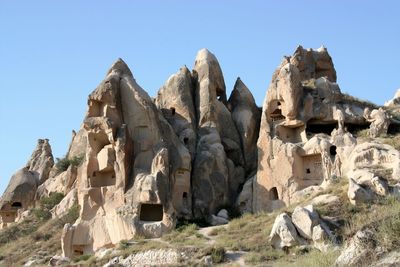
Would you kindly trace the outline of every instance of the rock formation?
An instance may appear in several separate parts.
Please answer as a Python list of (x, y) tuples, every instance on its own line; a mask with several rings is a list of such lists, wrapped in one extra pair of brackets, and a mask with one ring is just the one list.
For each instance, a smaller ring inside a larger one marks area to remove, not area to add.
[(283, 213), (277, 216), (276, 218), (270, 234), (270, 238), (272, 246), (277, 249), (283, 249), (285, 250), (296, 245), (303, 245), (312, 244), (317, 250), (325, 251), (331, 247), (336, 243), (334, 236), (325, 222), (320, 218), (319, 214), (315, 211), (313, 206), (311, 205), (304, 207), (296, 207), (291, 217), (286, 213)]
[[(76, 185), (81, 214), (75, 225), (65, 225), (62, 241), (65, 256), (86, 253), (115, 244), (123, 239), (129, 239), (136, 235), (151, 237), (158, 237), (174, 228), (177, 219), (203, 219), (215, 224), (216, 214), (222, 206), (233, 205), (246, 178), (246, 172), (255, 171), (255, 148), (257, 135), (251, 131), (251, 127), (257, 127), (257, 107), (251, 94), (243, 84), (239, 84), (235, 90), (237, 94), (247, 95), (244, 99), (232, 97), (231, 106), (236, 117), (229, 112), (222, 72), (215, 56), (204, 48), (197, 55), (193, 74), (185, 66), (169, 78), (159, 91), (154, 101), (146, 93), (134, 80), (131, 72), (122, 60), (118, 60), (109, 70), (105, 79), (89, 97), (89, 107), (81, 129), (74, 135), (69, 149), (68, 158), (78, 155), (83, 151), (78, 149), (84, 147), (85, 160), (77, 171)], [(246, 167), (243, 150), (251, 163)], [(240, 125), (240, 135), (236, 125)]]
[[(270, 211), (293, 202), (295, 193), (311, 186), (321, 186), (342, 175), (342, 163), (347, 154), (355, 144), (355, 140), (350, 133), (360, 129), (368, 128), (372, 120), (366, 120), (364, 113), (364, 108), (370, 108), (371, 104), (357, 100), (347, 95), (342, 94), (336, 80), (336, 75), (331, 58), (325, 48), (321, 48), (316, 51), (308, 50), (299, 47), (293, 56), (285, 58), (274, 74), (264, 102), (261, 121), (260, 134), (258, 141), (258, 169), (254, 194), (253, 211), (265, 210)], [(387, 124), (380, 126), (378, 132), (383, 132)]]
[(25, 167), (19, 170), (12, 176), (8, 185), (0, 200), (0, 211), (1, 223), (0, 228), (6, 227), (7, 225), (16, 221), (23, 211), (34, 206), (35, 197), (38, 186), (47, 180), (51, 169), (54, 163), (50, 145), (47, 139), (39, 139), (37, 146), (33, 152), (31, 157)]
[[(400, 152), (391, 146), (369, 141), (357, 143), (358, 130), (369, 129), (370, 137), (377, 137), (390, 131), (390, 126), (400, 124), (389, 115), (389, 111), (342, 93), (336, 81), (336, 72), (332, 60), (325, 47), (314, 50), (299, 46), (291, 57), (285, 57), (273, 75), (262, 108), (258, 107), (250, 91), (239, 77), (228, 99), (223, 74), (217, 58), (207, 49), (198, 51), (192, 72), (185, 66), (167, 80), (153, 99), (139, 86), (125, 62), (119, 58), (109, 69), (105, 78), (88, 97), (88, 109), (80, 129), (72, 134), (72, 139), (64, 160), (69, 164), (62, 169), (55, 166), (48, 139), (40, 140), (27, 165), (14, 175), (0, 201), (0, 215), (3, 227), (18, 220), (22, 212), (34, 206), (39, 199), (57, 191), (65, 195), (64, 199), (50, 211), (53, 217), (60, 217), (76, 204), (80, 206), (80, 215), (76, 222), (64, 226), (61, 243), (64, 256), (71, 257), (111, 247), (134, 236), (159, 237), (173, 229), (178, 220), (203, 220), (213, 225), (228, 223), (231, 216), (228, 211), (234, 206), (242, 213), (274, 210), (291, 204), (345, 177), (349, 180), (348, 199), (353, 204), (373, 201), (381, 196), (400, 195)], [(295, 208), (293, 214), (283, 213), (277, 217), (270, 236), (272, 246), (284, 249), (295, 245), (310, 244), (324, 252), (335, 239), (326, 223), (311, 206)], [(337, 196), (326, 194), (316, 197), (313, 203), (337, 203), (341, 201)], [(390, 172), (390, 182), (380, 174)], [(398, 105), (395, 99), (388, 106)]]

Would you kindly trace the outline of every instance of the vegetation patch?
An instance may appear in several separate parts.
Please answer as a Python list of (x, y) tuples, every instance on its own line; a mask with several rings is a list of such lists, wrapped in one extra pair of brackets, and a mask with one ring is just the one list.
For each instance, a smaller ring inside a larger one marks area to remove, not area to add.
[(82, 155), (78, 156), (75, 156), (71, 158), (66, 157), (62, 158), (56, 158), (56, 163), (55, 165), (59, 173), (66, 171), (70, 165), (73, 166), (77, 167), (81, 165), (84, 159), (84, 156)]

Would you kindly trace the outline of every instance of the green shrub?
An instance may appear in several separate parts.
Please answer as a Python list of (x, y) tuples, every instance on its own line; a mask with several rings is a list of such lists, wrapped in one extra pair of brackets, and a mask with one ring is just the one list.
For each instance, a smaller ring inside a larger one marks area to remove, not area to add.
[(212, 248), (211, 249), (211, 258), (213, 263), (220, 263), (224, 262), (225, 256), (225, 252), (226, 254), (225, 248), (221, 247), (214, 247)]
[(57, 192), (51, 192), (48, 197), (45, 197), (41, 198), (39, 202), (40, 206), (39, 208), (36, 208), (32, 210), (33, 213), (36, 218), (42, 221), (45, 221), (51, 218), (51, 214), (50, 210), (55, 206), (60, 203), (63, 198), (64, 198), (64, 194)]
[(61, 172), (66, 171), (70, 165), (77, 167), (81, 165), (85, 156), (81, 155), (79, 156), (75, 156), (69, 159), (68, 157), (60, 158), (56, 158), (56, 162), (57, 161), (55, 165), (58, 171)]
[(77, 262), (86, 261), (93, 256), (89, 254), (84, 254), (79, 256), (78, 256), (73, 259), (73, 262)]

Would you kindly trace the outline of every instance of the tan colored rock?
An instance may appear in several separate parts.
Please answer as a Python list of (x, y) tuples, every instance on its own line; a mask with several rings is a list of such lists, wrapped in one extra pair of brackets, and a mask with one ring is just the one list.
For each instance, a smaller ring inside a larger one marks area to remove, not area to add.
[(392, 107), (400, 105), (400, 89), (398, 89), (395, 94), (393, 98), (390, 100), (386, 102), (385, 101), (385, 106), (388, 107)]
[(330, 194), (322, 194), (324, 195), (320, 195), (312, 199), (312, 200), (311, 204), (316, 206), (321, 205), (332, 205), (339, 204), (340, 202), (340, 198), (337, 196)]
[(312, 236), (313, 246), (322, 252), (327, 252), (331, 247), (329, 243), (329, 238), (326, 232), (321, 226), (319, 223), (318, 225), (314, 226), (312, 230)]
[(236, 205), (241, 213), (241, 214), (254, 212), (253, 211), (253, 189), (255, 178), (256, 177), (253, 177), (246, 181), (246, 182), (243, 187), (243, 188), (236, 201)]
[[(392, 169), (392, 179), (397, 181), (400, 176), (400, 152), (392, 147), (388, 145), (375, 142), (367, 142), (358, 145), (353, 148), (350, 154), (346, 157), (346, 161), (343, 162), (343, 171), (347, 176), (356, 178), (366, 176), (365, 171), (362, 175), (358, 175), (353, 171), (360, 170), (368, 170), (371, 174), (374, 170), (370, 168), (374, 166), (384, 169)], [(371, 178), (375, 175), (373, 173)]]
[(69, 147), (67, 155), (68, 158), (71, 159), (75, 157), (80, 157), (84, 155), (86, 150), (87, 142), (87, 136), (84, 130), (85, 129), (80, 129), (78, 132), (72, 131), (72, 139), (70, 144)]
[(350, 202), (354, 205), (358, 205), (362, 203), (366, 203), (371, 201), (375, 198), (374, 197), (373, 193), (367, 189), (364, 188), (355, 182), (354, 180), (350, 178), (349, 181), (348, 195)]
[[(91, 253), (99, 248), (112, 246), (123, 239), (130, 239), (136, 234), (148, 237), (158, 237), (175, 227), (176, 214), (190, 213), (190, 183), (191, 159), (189, 151), (178, 138), (172, 128), (157, 109), (149, 96), (135, 81), (129, 69), (122, 60), (117, 60), (109, 70), (106, 78), (89, 97), (89, 107), (81, 129), (82, 140), (87, 140), (84, 161), (79, 169), (75, 187), (78, 194), (78, 202), (81, 208), (79, 219), (74, 224), (64, 227), (62, 241), (63, 255), (69, 257), (85, 253)], [(174, 201), (172, 192), (176, 193), (178, 198)], [(71, 147), (74, 147), (75, 136)]]
[(78, 203), (78, 198), (77, 189), (73, 189), (62, 199), (60, 203), (55, 206), (51, 211), (52, 217), (54, 218), (61, 217), (66, 214), (67, 214), (70, 209), (76, 204)]
[(162, 111), (164, 116), (172, 127), (179, 138), (189, 150), (193, 159), (194, 159), (196, 150), (196, 115), (194, 103), (194, 82), (191, 74), (188, 68), (186, 66), (181, 68), (178, 72), (170, 77), (159, 91), (156, 98), (155, 102), (158, 108)]
[(54, 164), (54, 161), (52, 153), (50, 144), (48, 139), (39, 139), (37, 146), (33, 152), (30, 159), (27, 164), (26, 167), (31, 171), (38, 173), (39, 177), (39, 183), (41, 184), (47, 180), (49, 176), (50, 171)]
[(296, 229), (291, 220), (288, 214), (282, 213), (276, 217), (275, 221), (270, 234), (269, 238), (272, 246), (277, 249), (280, 248), (282, 249), (294, 246), (300, 243), (299, 240)]
[(302, 76), (302, 80), (305, 80), (313, 78), (326, 77), (332, 82), (336, 82), (336, 72), (334, 68), (332, 60), (325, 47), (323, 46), (316, 50), (309, 49), (305, 49), (301, 46), (298, 46), (294, 54), (290, 59), (290, 63), (296, 66), (299, 70)]
[(197, 128), (198, 138), (196, 156), (193, 163), (192, 182), (193, 182), (192, 189), (194, 201), (193, 208), (195, 218), (210, 218), (210, 214), (215, 214), (220, 206), (223, 206), (233, 202), (237, 198), (239, 185), (244, 183), (243, 158), (240, 142), (240, 139), (230, 113), (224, 104), (226, 103), (225, 85), (222, 72), (215, 56), (206, 49), (201, 49), (197, 55), (193, 72), (196, 86), (194, 95), (197, 118)]
[(257, 169), (257, 142), (260, 124), (261, 113), (255, 102), (254, 98), (250, 91), (242, 81), (238, 78), (228, 102), (232, 113), (232, 117), (240, 136), (241, 144), (243, 152), (247, 174)]
[(373, 138), (375, 138), (381, 135), (386, 134), (387, 134), (388, 128), (390, 124), (390, 119), (387, 113), (381, 108), (370, 111), (367, 107), (364, 111), (364, 116), (366, 120), (370, 122), (369, 136)]
[(18, 212), (20, 212), (34, 206), (34, 200), (37, 187), (39, 183), (39, 176), (37, 172), (28, 170), (29, 168), (25, 167), (16, 172), (11, 178), (9, 183), (7, 187), (0, 200), (0, 215), (2, 222), (2, 226), (5, 227), (9, 224), (14, 222), (17, 218)]
[[(346, 175), (348, 171), (353, 169), (351, 165), (353, 150), (357, 151), (356, 140), (351, 133), (354, 129), (367, 127), (369, 123), (364, 116), (364, 109), (374, 106), (341, 93), (340, 89), (336, 83), (336, 75), (331, 58), (324, 47), (316, 51), (299, 47), (292, 57), (286, 57), (274, 73), (264, 101), (262, 113), (258, 143), (258, 167), (253, 196), (254, 211), (271, 211), (279, 207), (291, 204), (298, 200), (304, 189), (311, 187), (324, 187)], [(392, 157), (388, 155), (389, 161), (393, 162)], [(397, 174), (397, 167), (393, 167), (394, 171)]]
[(312, 205), (308, 208), (304, 208), (297, 206), (293, 212), (292, 217), (292, 221), (293, 223), (296, 227), (300, 235), (305, 238), (311, 240), (313, 235), (313, 227), (319, 224), (319, 218), (318, 214), (314, 211)]
[(345, 246), (343, 250), (335, 262), (335, 266), (341, 267), (342, 266), (360, 266), (366, 264), (366, 260), (372, 251), (373, 247), (373, 233), (368, 230), (363, 231), (358, 231), (349, 241)]
[(78, 175), (78, 168), (74, 166), (70, 165), (66, 171), (62, 172), (55, 176), (48, 179), (42, 184), (38, 187), (36, 194), (36, 197), (39, 199), (43, 197), (44, 196), (48, 196), (52, 192), (57, 192), (62, 193), (66, 196), (74, 186), (76, 183), (76, 179)]

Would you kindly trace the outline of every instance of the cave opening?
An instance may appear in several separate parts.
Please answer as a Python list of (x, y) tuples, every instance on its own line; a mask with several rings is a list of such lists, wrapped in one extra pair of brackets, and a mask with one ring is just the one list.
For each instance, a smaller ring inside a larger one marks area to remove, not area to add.
[(332, 156), (336, 156), (337, 152), (336, 149), (338, 148), (334, 145), (333, 145), (331, 146), (330, 147), (330, 155)]
[(142, 203), (140, 206), (140, 213), (139, 217), (141, 221), (148, 221), (153, 222), (158, 221), (162, 221), (163, 217), (163, 205), (159, 204), (154, 204)]
[(369, 123), (367, 124), (361, 124), (345, 123), (344, 125), (346, 130), (352, 134), (355, 135), (359, 132), (366, 129), (369, 129), (370, 125)]
[(337, 123), (335, 122), (336, 123), (320, 124), (312, 123), (308, 123), (306, 127), (306, 133), (309, 134), (317, 134), (322, 133), (330, 135), (335, 128), (336, 130)]
[(274, 188), (271, 188), (270, 193), (271, 191), (271, 200), (278, 200), (279, 198), (278, 192), (276, 187), (272, 187)]
[(20, 202), (13, 202), (11, 206), (11, 207), (18, 208), (22, 208), (22, 203)]

